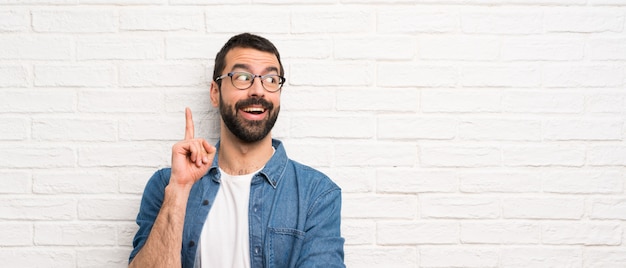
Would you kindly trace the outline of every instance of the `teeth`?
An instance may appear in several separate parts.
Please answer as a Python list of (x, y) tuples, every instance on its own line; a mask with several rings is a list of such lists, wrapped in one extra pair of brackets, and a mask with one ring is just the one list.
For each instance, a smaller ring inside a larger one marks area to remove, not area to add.
[(264, 108), (258, 107), (246, 107), (248, 108), (244, 108), (243, 111), (248, 112), (262, 112), (260, 113), (264, 112)]

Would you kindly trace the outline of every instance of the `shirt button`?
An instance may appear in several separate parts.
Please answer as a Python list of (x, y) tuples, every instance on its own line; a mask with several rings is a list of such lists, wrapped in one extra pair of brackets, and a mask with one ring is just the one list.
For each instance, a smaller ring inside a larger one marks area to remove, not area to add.
[(189, 247), (194, 247), (195, 246), (195, 242), (193, 240), (189, 242)]
[(206, 206), (207, 205), (209, 204), (209, 201), (205, 199), (205, 200), (202, 201), (202, 205)]
[(255, 247), (254, 252), (255, 250), (255, 254), (258, 254), (260, 250), (259, 247)]

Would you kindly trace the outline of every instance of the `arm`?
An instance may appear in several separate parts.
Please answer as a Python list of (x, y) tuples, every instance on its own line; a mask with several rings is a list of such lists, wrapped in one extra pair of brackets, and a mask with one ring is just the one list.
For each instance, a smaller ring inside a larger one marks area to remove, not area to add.
[[(186, 109), (186, 121), (185, 140), (175, 144), (172, 149), (172, 163), (171, 176), (163, 194), (163, 202), (144, 244), (139, 243), (140, 250), (131, 260), (129, 267), (181, 267), (181, 260), (182, 238), (187, 202), (192, 185), (207, 172), (210, 166), (210, 161), (215, 153), (215, 148), (208, 144), (206, 140), (193, 138), (194, 134), (193, 122), (190, 109)], [(152, 204), (152, 209), (158, 201), (146, 200), (155, 196), (144, 193), (145, 204)]]

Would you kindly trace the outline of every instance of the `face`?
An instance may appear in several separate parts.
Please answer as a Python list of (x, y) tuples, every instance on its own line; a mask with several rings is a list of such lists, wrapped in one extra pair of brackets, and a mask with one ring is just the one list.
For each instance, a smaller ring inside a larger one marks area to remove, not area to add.
[[(271, 93), (264, 89), (259, 78), (255, 78), (251, 87), (242, 91), (234, 87), (229, 76), (221, 80), (221, 88), (216, 82), (212, 82), (211, 91), (211, 98), (213, 105), (219, 108), (223, 124), (231, 134), (246, 144), (259, 141), (267, 137), (276, 122), (280, 108), (280, 91)], [(249, 48), (235, 48), (226, 53), (226, 66), (222, 73), (242, 71), (258, 75), (279, 74), (279, 63), (274, 54)]]

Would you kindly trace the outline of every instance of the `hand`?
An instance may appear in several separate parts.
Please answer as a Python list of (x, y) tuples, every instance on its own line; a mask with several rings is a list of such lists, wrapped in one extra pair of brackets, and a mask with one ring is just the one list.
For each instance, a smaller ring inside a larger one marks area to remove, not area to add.
[(172, 149), (172, 163), (170, 185), (172, 184), (190, 187), (204, 175), (205, 175), (211, 165), (216, 151), (215, 147), (211, 145), (205, 140), (201, 138), (194, 138), (194, 125), (190, 108), (185, 108), (186, 121), (185, 136), (184, 140), (175, 144)]

